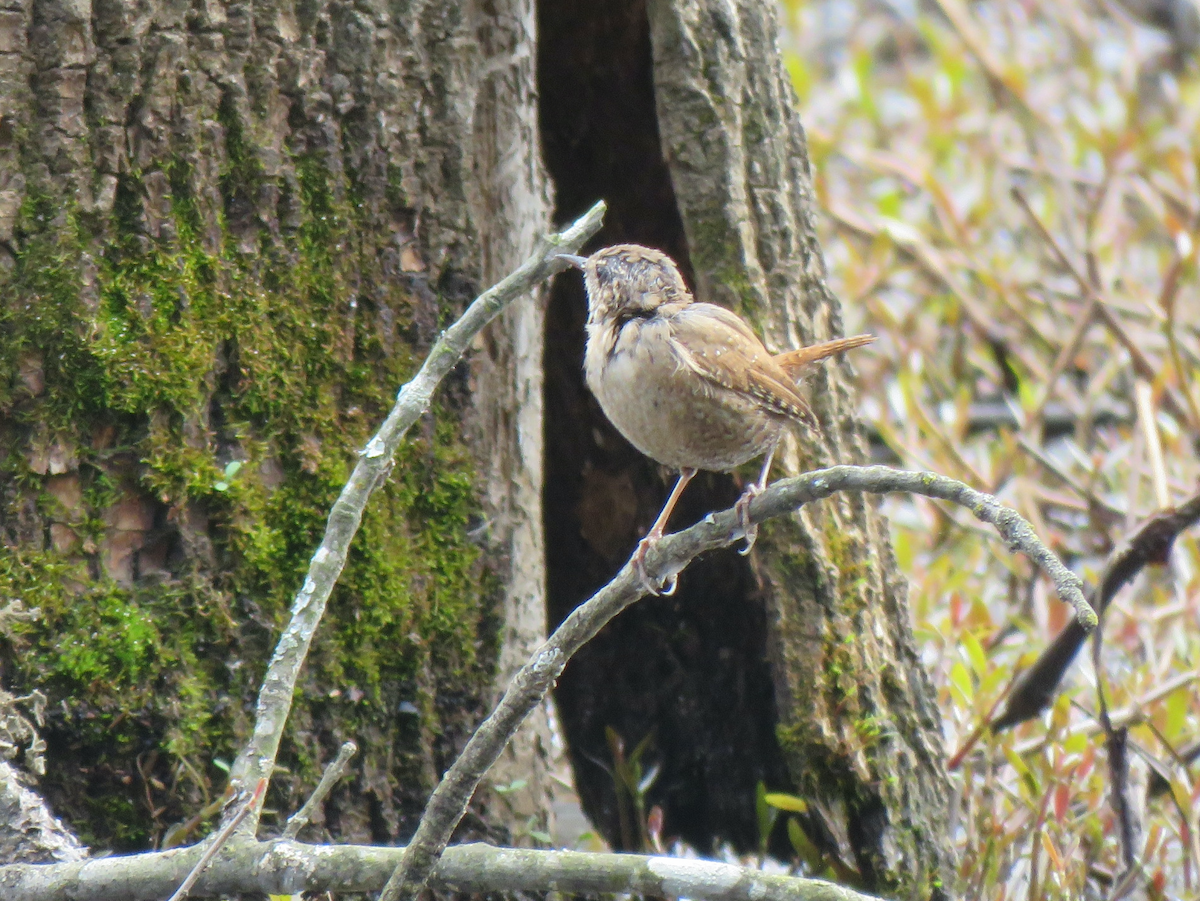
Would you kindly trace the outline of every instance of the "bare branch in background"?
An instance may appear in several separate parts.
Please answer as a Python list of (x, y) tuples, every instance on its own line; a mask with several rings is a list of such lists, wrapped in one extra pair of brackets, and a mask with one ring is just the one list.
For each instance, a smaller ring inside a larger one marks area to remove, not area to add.
[(300, 809), (288, 820), (281, 837), (293, 840), (310, 821), (314, 811), (319, 807), (337, 782), (341, 779), (350, 761), (357, 752), (359, 746), (351, 740), (342, 744), (336, 757), (327, 767), (312, 794)]
[[(1111, 311), (1106, 300), (1072, 262), (1061, 245), (1032, 208), (1024, 193), (1018, 188), (1013, 188), (1012, 195), (1035, 229), (1051, 249), (1057, 261), (1075, 280), (1080, 290), (1089, 300), (1088, 317), (1096, 316), (1130, 356), (1136, 375), (1153, 383), (1157, 375), (1157, 369)], [(1164, 408), (1182, 424), (1200, 431), (1200, 423), (1195, 422), (1184, 405), (1180, 403), (1169, 386), (1163, 386), (1162, 400)]]
[[(1089, 599), (1096, 611), (1102, 615), (1117, 592), (1134, 578), (1146, 565), (1166, 562), (1175, 538), (1200, 519), (1200, 492), (1175, 508), (1162, 512), (1149, 519), (1125, 542), (1111, 554), (1097, 585)], [(991, 724), (993, 731), (997, 732), (1033, 718), (1051, 703), (1066, 671), (1083, 644), (1087, 634), (1075, 620), (1060, 632), (1032, 666), (1017, 679), (1001, 713)]]

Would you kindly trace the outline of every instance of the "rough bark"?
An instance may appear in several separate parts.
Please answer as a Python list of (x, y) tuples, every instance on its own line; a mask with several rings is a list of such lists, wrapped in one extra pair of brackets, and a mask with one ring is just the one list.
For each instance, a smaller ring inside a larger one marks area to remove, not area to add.
[[(529, 302), (511, 305), (481, 340), (471, 382), (477, 416), (473, 441), (483, 462), (483, 496), (493, 557), (501, 562), (503, 632), (491, 700), (495, 701), (546, 634), (545, 549), (541, 504), (543, 477), (543, 345), (545, 322), (545, 293)], [(504, 0), (490, 5), (476, 32), (482, 56), (481, 102), (474, 120), (475, 190), (471, 192), (473, 215), (482, 232), (482, 273), (486, 284), (499, 280), (527, 256), (546, 227), (552, 207), (548, 177), (542, 164), (536, 89), (536, 23), (533, 0)], [(546, 830), (553, 800), (552, 782), (548, 777), (551, 754), (547, 709), (536, 710), (510, 743), (490, 774), (492, 784), (511, 787), (502, 797), (515, 825)], [(512, 785), (524, 782), (523, 789), (511, 790)]]
[[(809, 508), (791, 521), (765, 529), (754, 560), (766, 592), (781, 747), (801, 793), (819, 813), (830, 848), (857, 867), (870, 888), (926, 897), (943, 895), (952, 873), (939, 710), (912, 638), (905, 584), (892, 556), (887, 528), (874, 502), (861, 495), (842, 495)], [(816, 236), (812, 185), (804, 133), (794, 109), (794, 98), (777, 46), (778, 27), (774, 5), (758, 0), (649, 0), (658, 117), (664, 151), (688, 239), (688, 250), (699, 296), (731, 307), (758, 323), (769, 345), (781, 350), (842, 334), (840, 303), (825, 283), (825, 267)], [(808, 384), (823, 435), (802, 435), (799, 451), (785, 455), (788, 470), (864, 460), (865, 452), (855, 408), (852, 362), (817, 369)]]
[(11, 863), (77, 862), (86, 859), (87, 851), (64, 825), (49, 812), (43, 799), (30, 788), (15, 766), (7, 761), (0, 761), (0, 861)]
[[(51, 695), (46, 790), (57, 809), (104, 846), (143, 847), (219, 791), (224, 775), (213, 758), (229, 759), (241, 740), (266, 653), (353, 454), (442, 325), (490, 278), (512, 268), (547, 224), (548, 188), (538, 160), (532, 3), (411, 0), (229, 2), (6, 0), (0, 7), (0, 372), (0, 588), (42, 609), (6, 676), (18, 686), (43, 684)], [(540, 443), (540, 306), (516, 308), (481, 342), (469, 376), (450, 387), (373, 504), (311, 658), (271, 806), (288, 813), (344, 737), (362, 744), (357, 803), (335, 791), (323, 825), (346, 837), (388, 840), (405, 833), (494, 689), (495, 663), (541, 634)]]

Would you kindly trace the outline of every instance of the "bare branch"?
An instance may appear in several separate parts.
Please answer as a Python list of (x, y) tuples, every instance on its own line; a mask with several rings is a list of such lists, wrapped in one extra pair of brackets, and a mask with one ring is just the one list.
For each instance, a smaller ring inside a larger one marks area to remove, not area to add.
[[(606, 208), (602, 201), (563, 232), (543, 238), (531, 256), (514, 272), (477, 298), (457, 321), (440, 336), (417, 374), (400, 391), (392, 409), (382, 426), (362, 451), (351, 476), (331, 510), (324, 535), (313, 556), (303, 585), (293, 600), (290, 621), (279, 640), (260, 689), (253, 735), (233, 764), (230, 781), (240, 789), (270, 777), (292, 701), (296, 680), (331, 592), (341, 572), (370, 495), (387, 478), (397, 447), (408, 429), (427, 410), (434, 390), (462, 357), (473, 338), (506, 306), (544, 279), (567, 267), (557, 256), (561, 253), (574, 253), (598, 231)], [(241, 833), (254, 834), (261, 810), (261, 798), (239, 828)]]
[[(397, 870), (383, 890), (379, 901), (413, 898), (422, 889), (480, 781), (526, 716), (541, 702), (573, 654), (615, 616), (648, 592), (629, 562), (612, 581), (571, 613), (517, 674), (495, 710), (477, 730), (435, 790)], [(750, 503), (749, 518), (754, 525), (840, 491), (918, 494), (966, 506), (979, 520), (994, 526), (1011, 550), (1024, 552), (1049, 575), (1062, 599), (1074, 606), (1077, 621), (1087, 630), (1095, 626), (1097, 617), (1082, 595), (1080, 582), (1036, 536), (1028, 523), (1015, 511), (957, 481), (931, 473), (906, 471), (877, 466), (837, 466), (777, 482)], [(663, 538), (647, 555), (644, 569), (651, 583), (659, 584), (683, 570), (697, 555), (741, 540), (741, 527), (734, 509), (710, 515), (693, 527)]]
[[(702, 901), (872, 901), (873, 897), (820, 880), (766, 874), (754, 869), (712, 862), (640, 855), (496, 848), (478, 843), (449, 848), (429, 881), (438, 890), (475, 894), (499, 891), (507, 893), (634, 894), (646, 897), (686, 897)], [(362, 893), (378, 891), (402, 855), (403, 848), (348, 845), (312, 845), (284, 840), (263, 842), (235, 837), (195, 884), (191, 897), (293, 895), (303, 892)], [(52, 898), (85, 898), (89, 901), (152, 901), (165, 897), (194, 865), (201, 851), (195, 848), (102, 858), (84, 863), (0, 866), (0, 896), (7, 901), (45, 901)]]
[(281, 836), (286, 839), (295, 839), (299, 833), (310, 821), (313, 813), (341, 778), (351, 760), (358, 750), (357, 744), (351, 740), (342, 744), (336, 757), (326, 769), (312, 794), (297, 812), (288, 820)]

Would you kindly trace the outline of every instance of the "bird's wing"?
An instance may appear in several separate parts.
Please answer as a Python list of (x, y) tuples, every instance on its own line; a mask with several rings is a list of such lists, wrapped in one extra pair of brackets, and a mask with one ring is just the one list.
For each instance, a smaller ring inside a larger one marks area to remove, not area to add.
[(771, 412), (809, 424), (815, 422), (810, 409), (783, 367), (779, 365), (750, 328), (737, 316), (721, 307), (704, 303), (693, 303), (671, 315), (672, 345), (681, 362), (710, 383), (740, 395)]
[(876, 336), (866, 334), (830, 340), (773, 356), (775, 361), (792, 379), (799, 376), (803, 370), (812, 363), (842, 352), (873, 342)]

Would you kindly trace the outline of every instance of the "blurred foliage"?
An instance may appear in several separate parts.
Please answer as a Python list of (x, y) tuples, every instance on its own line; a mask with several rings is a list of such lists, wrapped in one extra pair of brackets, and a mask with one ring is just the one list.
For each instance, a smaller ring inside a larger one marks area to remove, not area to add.
[[(854, 358), (879, 457), (957, 477), (1013, 505), (1091, 586), (1113, 548), (1145, 517), (1194, 495), (1200, 485), (1200, 291), (1196, 273), (1200, 218), (1200, 76), (1178, 44), (1103, 0), (825, 2), (785, 0), (783, 43), (810, 143), (832, 285), (846, 306), (847, 332), (872, 331), (881, 340)], [(1097, 675), (1087, 651), (1079, 655), (1056, 702), (1041, 717), (997, 736), (985, 728), (1016, 674), (1031, 663), (1070, 616), (1047, 582), (962, 511), (921, 500), (887, 503), (899, 563), (910, 580), (913, 617), (925, 660), (939, 687), (956, 796), (950, 816), (960, 859), (960, 896), (985, 899), (1109, 897), (1124, 870), (1103, 735), (1097, 726)], [(1131, 797), (1143, 810), (1128, 889), (1147, 898), (1196, 896), (1200, 879), (1200, 779), (1181, 753), (1200, 735), (1200, 557), (1195, 530), (1179, 537), (1165, 565), (1152, 567), (1118, 595), (1106, 618), (1100, 673), (1114, 723), (1130, 727)], [(1150, 798), (1147, 772), (1164, 775), (1170, 789)]]

